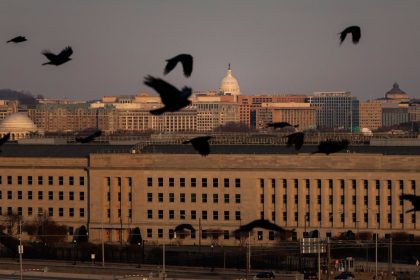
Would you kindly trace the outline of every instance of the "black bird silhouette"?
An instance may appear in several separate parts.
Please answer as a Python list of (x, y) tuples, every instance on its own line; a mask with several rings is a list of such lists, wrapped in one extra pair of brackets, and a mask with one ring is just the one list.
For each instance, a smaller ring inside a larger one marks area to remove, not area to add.
[(351, 26), (349, 27), (348, 27), (338, 34), (340, 34), (340, 45), (342, 44), (345, 39), (347, 35), (347, 34), (351, 33), (352, 35), (352, 42), (356, 45), (359, 41), (361, 37), (361, 30), (359, 26)]
[(86, 137), (76, 137), (75, 140), (76, 142), (81, 143), (87, 143), (91, 142), (96, 138), (101, 136), (102, 132), (102, 131), (99, 130), (90, 135)]
[(420, 211), (420, 196), (405, 194), (404, 194), (400, 196), (400, 199), (407, 200), (411, 202), (414, 208), (410, 210), (406, 211), (406, 213), (418, 211)]
[(296, 132), (283, 137), (288, 137), (287, 143), (287, 147), (294, 145), (295, 149), (295, 150), (299, 150), (303, 146), (304, 140), (304, 133), (302, 132)]
[(192, 94), (192, 89), (188, 87), (185, 87), (180, 91), (172, 85), (161, 79), (152, 77), (153, 76), (146, 76), (144, 82), (147, 86), (151, 87), (160, 95), (162, 103), (164, 104), (164, 107), (158, 109), (152, 110), (149, 112), (155, 115), (160, 115), (166, 112), (174, 112), (179, 110), (191, 104), (191, 101), (187, 99)]
[(181, 62), (183, 69), (184, 75), (189, 78), (193, 70), (193, 58), (191, 55), (187, 54), (181, 54), (169, 59), (167, 59), (167, 64), (164, 70), (164, 75), (166, 75), (174, 69), (178, 63), (179, 62)]
[(329, 139), (325, 141), (321, 141), (319, 145), (318, 146), (318, 150), (312, 153), (312, 154), (317, 153), (324, 153), (328, 155), (331, 153), (339, 152), (340, 151), (345, 149), (349, 146), (350, 142), (346, 139), (338, 141), (337, 141)]
[(18, 36), (16, 37), (11, 39), (6, 42), (8, 43), (12, 42), (15, 43), (20, 43), (26, 41), (27, 41), (26, 37), (22, 36)]
[(265, 219), (258, 219), (260, 220), (255, 220), (247, 224), (240, 226), (238, 230), (237, 228), (234, 232), (236, 235), (236, 233), (245, 232), (249, 232), (255, 228), (259, 228), (276, 231), (279, 232), (285, 232), (289, 231)]
[(0, 139), (0, 146), (6, 143), (10, 138), (10, 133), (8, 133), (1, 138)]
[(181, 232), (185, 230), (186, 229), (190, 230), (192, 232), (196, 232), (196, 231), (192, 225), (190, 224), (181, 224), (177, 226), (176, 226), (174, 231), (177, 232)]
[(202, 156), (207, 156), (210, 152), (210, 146), (208, 142), (212, 137), (210, 136), (200, 136), (202, 137), (197, 137), (183, 142), (183, 144), (186, 144), (191, 143), (194, 149), (198, 151)]
[(43, 51), (42, 54), (50, 61), (42, 64), (42, 65), (46, 65), (48, 64), (58, 66), (67, 62), (71, 60), (70, 56), (74, 53), (73, 52), (72, 47), (68, 46), (62, 50), (58, 55), (52, 53), (48, 50)]
[(291, 125), (290, 123), (286, 122), (271, 122), (267, 124), (267, 127), (279, 128), (290, 127), (288, 126), (297, 128), (300, 125)]

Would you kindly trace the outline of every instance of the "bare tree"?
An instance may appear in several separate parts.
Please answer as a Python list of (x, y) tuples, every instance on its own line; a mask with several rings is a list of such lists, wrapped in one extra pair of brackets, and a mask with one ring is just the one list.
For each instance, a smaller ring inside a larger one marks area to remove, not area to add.
[(17, 235), (19, 231), (19, 223), (24, 220), (23, 219), (22, 216), (21, 216), (16, 213), (12, 212), (13, 213), (8, 213), (2, 220), (0, 226), (0, 231), (2, 231), (6, 230), (6, 233), (13, 236)]
[(44, 213), (44, 215), (37, 216), (33, 221), (27, 222), (24, 225), (23, 230), (33, 237), (37, 241), (47, 244), (56, 243), (61, 242), (65, 240), (67, 236), (67, 226), (57, 224), (57, 223)]

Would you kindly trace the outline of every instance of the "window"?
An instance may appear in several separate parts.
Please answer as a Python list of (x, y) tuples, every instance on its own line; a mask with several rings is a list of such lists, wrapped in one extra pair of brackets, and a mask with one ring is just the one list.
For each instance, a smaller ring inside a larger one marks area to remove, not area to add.
[(345, 220), (345, 214), (343, 213), (340, 214), (340, 219), (343, 224)]
[(158, 219), (163, 219), (164, 217), (163, 210), (158, 210)]
[(367, 190), (368, 188), (368, 180), (363, 180), (364, 189)]
[(49, 185), (53, 185), (53, 176), (48, 176), (48, 183)]
[(388, 191), (389, 190), (391, 190), (392, 186), (392, 181), (391, 180), (387, 180)]
[[(85, 184), (85, 178), (82, 176), (80, 176), (79, 179), (79, 184), (80, 186), (84, 186)], [(129, 178), (130, 180), (128, 181), (131, 181), (131, 178)], [(130, 184), (131, 186), (131, 183)]]
[(241, 212), (239, 211), (235, 211), (235, 220), (239, 220), (237, 221), (241, 220)]
[(294, 179), (294, 187), (297, 188), (298, 188), (298, 179)]
[(400, 223), (403, 224), (404, 222), (404, 214), (401, 213), (399, 217)]
[(0, 176), (0, 184), (2, 184), (2, 176)]
[(60, 191), (59, 194), (59, 200), (63, 200), (64, 199), (64, 195), (63, 191)]
[(344, 189), (345, 185), (345, 181), (342, 179), (340, 179), (340, 188), (343, 189)]
[(33, 214), (33, 208), (32, 207), (28, 207), (28, 216), (32, 216)]
[(364, 213), (364, 222), (367, 223), (368, 223), (368, 213)]
[(69, 208), (69, 215), (70, 217), (74, 217), (74, 208)]
[(18, 216), (22, 216), (23, 214), (23, 212), (22, 207), (18, 207), (17, 210), (17, 214)]
[(107, 209), (107, 217), (110, 218), (111, 216), (111, 209)]
[(147, 202), (152, 202), (153, 200), (153, 193), (147, 193)]
[(287, 189), (287, 180), (285, 179), (281, 180), (283, 181), (283, 188)]
[(17, 179), (17, 183), (18, 185), (22, 185), (22, 176), (18, 176)]
[(147, 231), (147, 236), (148, 238), (152, 238), (152, 229), (148, 228)]
[(262, 203), (263, 205), (264, 201), (264, 194), (260, 194), (260, 203)]
[(149, 209), (148, 211), (147, 209), (147, 217), (148, 219), (152, 219), (153, 217), (153, 211)]
[(218, 203), (218, 194), (213, 194), (213, 203)]
[(213, 211), (213, 220), (218, 220), (218, 211)]
[(224, 178), (224, 187), (227, 188), (229, 187), (229, 178)]
[(287, 196), (285, 193), (283, 196), (283, 204), (287, 204)]
[(411, 221), (414, 225), (416, 222), (416, 215), (414, 212), (411, 216)]
[(0, 199), (2, 199), (2, 191), (0, 189)]
[(32, 193), (32, 191), (28, 191), (27, 195), (28, 193), (28, 200), (32, 200), (33, 191)]
[(111, 185), (111, 178), (109, 177), (105, 177), (106, 179), (106, 184), (109, 188)]
[(296, 195), (295, 194), (294, 199), (295, 204), (298, 204), (298, 195)]
[(223, 232), (223, 236), (224, 240), (228, 240), (229, 238), (229, 231), (228, 230), (224, 230)]
[(273, 211), (272, 211), (271, 215), (272, 213), (271, 218), (274, 223), (276, 220), (276, 213), (277, 212)]
[(158, 193), (158, 202), (163, 202), (164, 198), (163, 197), (163, 193)]
[(12, 181), (12, 176), (7, 176), (7, 182), (10, 186), (12, 184), (13, 180)]
[(174, 193), (169, 193), (169, 202), (174, 202), (175, 198), (175, 197)]
[(186, 214), (185, 210), (180, 210), (180, 218), (181, 220), (185, 220), (186, 216)]
[(261, 178), (259, 181), (260, 181), (260, 187), (263, 188), (264, 188), (264, 179)]
[(355, 223), (356, 223), (356, 213), (352, 213), (352, 222)]
[(169, 210), (169, 219), (174, 219), (174, 210)]
[[(307, 189), (311, 188), (310, 187), (310, 180), (309, 179), (305, 179), (306, 190)], [(318, 179), (317, 182), (318, 188), (320, 188), (321, 182), (322, 181)]]
[(202, 178), (202, 187), (207, 187), (208, 185), (208, 183), (207, 178)]
[(413, 191), (417, 190), (416, 189), (416, 181), (415, 180), (411, 180), (411, 186)]
[(241, 183), (240, 178), (236, 178), (235, 181), (235, 187), (237, 188), (241, 187)]
[(72, 191), (70, 192), (69, 193), (69, 200), (72, 200), (70, 201), (74, 200), (74, 192)]
[(285, 212), (287, 211), (283, 212), (283, 221), (286, 222), (287, 222), (287, 212)]
[(241, 201), (241, 195), (239, 194), (235, 194), (235, 203), (239, 204)]
[(329, 204), (332, 205), (333, 203), (333, 195), (329, 195)]
[(388, 223), (392, 223), (392, 214), (390, 213), (387, 214), (387, 219)]
[(322, 218), (321, 212), (318, 212), (317, 215), (317, 221), (320, 222), (321, 222)]
[(380, 205), (380, 197), (378, 196), (376, 196), (376, 205)]
[(399, 180), (400, 191), (401, 190), (405, 189), (404, 188), (404, 181), (403, 180)]
[(331, 179), (328, 180), (329, 186), (329, 188), (332, 189), (333, 187), (333, 180)]
[(53, 216), (53, 211), (54, 213), (53, 209), (54, 208), (48, 208), (48, 216)]
[(175, 182), (174, 178), (170, 177), (172, 178), (169, 178), (169, 187), (174, 187), (175, 183)]
[(356, 189), (356, 180), (352, 180), (352, 188), (355, 189)]
[(213, 178), (213, 187), (216, 188), (218, 187), (218, 178)]
[(368, 196), (364, 196), (364, 205), (366, 205), (367, 207), (368, 203)]
[(376, 216), (376, 220), (379, 225), (380, 222), (380, 213), (377, 213)]
[(295, 222), (298, 222), (298, 212), (295, 212), (294, 214), (294, 218)]
[(42, 191), (38, 191), (38, 200), (42, 200), (43, 198), (43, 192)]
[(121, 177), (117, 177), (117, 184), (120, 188), (122, 184), (122, 180)]
[(84, 192), (79, 192), (79, 199), (80, 201), (84, 201)]
[(43, 176), (38, 176), (38, 185), (43, 185)]
[(131, 203), (132, 199), (132, 194), (130, 191), (128, 194), (128, 199)]
[(22, 200), (22, 195), (23, 197), (22, 191), (18, 191), (18, 200)]
[(191, 210), (191, 219), (194, 220), (196, 219), (196, 211), (195, 210)]
[(229, 213), (231, 212), (227, 211), (224, 211), (224, 220), (227, 220), (225, 221), (229, 220), (230, 216), (229, 218)]
[[(317, 202), (319, 206), (321, 203), (321, 195), (317, 195)], [(308, 202), (307, 204), (309, 204)]]
[(180, 202), (184, 203), (185, 201), (185, 193), (180, 193)]
[(185, 187), (185, 178), (180, 178), (180, 187)]
[(163, 229), (159, 228), (158, 231), (158, 238), (163, 238)]
[(333, 221), (333, 213), (331, 212), (329, 212), (329, 222), (332, 223)]
[(196, 179), (197, 178), (191, 178), (191, 187), (196, 187), (197, 184)]
[(59, 184), (61, 187), (64, 183), (64, 177), (63, 176), (59, 176)]
[(354, 194), (352, 197), (352, 204), (355, 205), (356, 205), (356, 197)]
[(203, 203), (207, 203), (207, 194), (202, 194), (202, 201)]
[(163, 179), (164, 178), (160, 177), (158, 179), (158, 187), (163, 187)]
[(375, 180), (375, 185), (377, 190), (381, 189), (380, 188), (380, 180)]
[(202, 212), (202, 218), (203, 220), (207, 220), (207, 212), (208, 211), (204, 210)]
[(131, 218), (132, 218), (132, 209), (128, 209), (128, 217)]
[(344, 195), (341, 195), (340, 199), (341, 197), (341, 205), (344, 205), (345, 201), (345, 199)]
[(191, 193), (191, 202), (194, 203), (196, 202), (196, 194), (195, 193)]
[(147, 185), (148, 187), (152, 187), (153, 185), (153, 179), (150, 177), (148, 177), (147, 180)]
[(49, 191), (48, 194), (48, 198), (49, 200), (53, 200), (53, 191)]
[(12, 215), (13, 214), (12, 207), (8, 207), (7, 210), (7, 215)]

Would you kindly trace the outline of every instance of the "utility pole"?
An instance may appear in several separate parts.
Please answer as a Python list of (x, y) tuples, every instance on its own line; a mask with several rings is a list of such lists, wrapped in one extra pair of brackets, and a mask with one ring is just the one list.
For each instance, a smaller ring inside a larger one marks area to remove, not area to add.
[(166, 274), (165, 259), (166, 258), (165, 253), (165, 242), (163, 242), (163, 254), (162, 269), (162, 279), (164, 280), (166, 278)]
[(392, 274), (391, 276), (392, 270), (392, 238), (390, 235), (389, 242), (389, 252), (388, 269), (388, 279), (391, 280), (392, 278)]
[(22, 258), (23, 252), (23, 247), (21, 238), (22, 230), (22, 222), (20, 218), (19, 223), (19, 246), (18, 251), (19, 255), (20, 269), (20, 280), (24, 279), (23, 278), (23, 256)]
[(378, 279), (378, 230), (375, 235), (375, 279)]
[(330, 280), (331, 276), (330, 268), (331, 258), (331, 245), (329, 237), (327, 237), (327, 272), (328, 274), (327, 279)]
[(248, 245), (247, 252), (246, 256), (247, 254), (247, 258), (246, 261), (247, 259), (246, 265), (247, 263), (246, 275), (246, 279), (250, 278), (249, 277), (249, 275), (251, 267), (251, 244), (250, 246), (251, 240), (251, 234), (249, 231), (248, 236)]
[(105, 255), (104, 238), (103, 234), (104, 226), (103, 221), (102, 219), (101, 228), (101, 239), (102, 255), (102, 267), (105, 267)]
[(321, 279), (321, 268), (320, 261), (321, 263), (320, 259), (321, 261), (320, 254), (321, 249), (320, 242), (321, 240), (318, 234), (318, 247), (317, 245), (318, 249), (317, 247), (318, 251), (317, 249), (318, 253), (318, 279)]

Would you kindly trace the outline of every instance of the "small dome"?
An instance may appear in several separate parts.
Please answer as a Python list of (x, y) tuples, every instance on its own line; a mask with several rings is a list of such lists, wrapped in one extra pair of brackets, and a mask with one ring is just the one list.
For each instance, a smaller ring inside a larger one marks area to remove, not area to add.
[(33, 122), (27, 115), (26, 113), (15, 113), (10, 115), (3, 120), (0, 124), (0, 136), (4, 136), (5, 134), (10, 133), (11, 135), (11, 140), (16, 140), (27, 137), (32, 133), (36, 132), (40, 132), (39, 130)]
[(232, 75), (232, 71), (230, 68), (230, 63), (227, 72), (227, 74), (223, 79), (221, 82), (220, 86), (220, 90), (223, 94), (228, 95), (240, 95), (240, 90), (238, 82), (236, 78)]
[(403, 91), (399, 88), (399, 85), (396, 81), (393, 85), (392, 89), (388, 91), (385, 95), (386, 98), (391, 99), (403, 100), (407, 100), (409, 99), (408, 94)]

